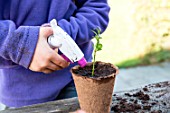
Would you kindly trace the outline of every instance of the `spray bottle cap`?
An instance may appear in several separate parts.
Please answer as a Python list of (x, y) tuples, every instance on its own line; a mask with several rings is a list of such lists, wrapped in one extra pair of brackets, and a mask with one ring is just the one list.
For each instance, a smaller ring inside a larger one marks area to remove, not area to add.
[(83, 56), (78, 62), (78, 64), (81, 66), (79, 67), (83, 67), (86, 66), (87, 62), (85, 58)]

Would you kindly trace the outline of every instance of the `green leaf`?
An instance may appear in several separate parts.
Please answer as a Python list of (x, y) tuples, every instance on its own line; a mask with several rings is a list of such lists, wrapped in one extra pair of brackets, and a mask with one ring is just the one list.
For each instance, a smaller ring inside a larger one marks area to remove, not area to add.
[(97, 34), (101, 34), (101, 29), (102, 28), (98, 27), (95, 29), (97, 30)]
[(104, 45), (101, 44), (100, 44), (96, 45), (96, 47), (97, 51), (102, 50), (102, 46)]
[(99, 39), (103, 39), (102, 38), (99, 34)]

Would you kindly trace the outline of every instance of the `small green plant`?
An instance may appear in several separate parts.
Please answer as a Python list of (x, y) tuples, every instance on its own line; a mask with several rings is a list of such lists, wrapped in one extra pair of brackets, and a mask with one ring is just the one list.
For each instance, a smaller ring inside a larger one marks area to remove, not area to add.
[(96, 55), (97, 51), (98, 51), (102, 50), (102, 46), (104, 46), (100, 43), (100, 39), (101, 39), (103, 38), (99, 35), (101, 34), (101, 29), (99, 28), (94, 29), (96, 30), (91, 30), (94, 32), (95, 36), (92, 38), (95, 38), (97, 42), (96, 43), (94, 46), (94, 52), (93, 59), (92, 72), (92, 76), (94, 76), (95, 65), (96, 59)]

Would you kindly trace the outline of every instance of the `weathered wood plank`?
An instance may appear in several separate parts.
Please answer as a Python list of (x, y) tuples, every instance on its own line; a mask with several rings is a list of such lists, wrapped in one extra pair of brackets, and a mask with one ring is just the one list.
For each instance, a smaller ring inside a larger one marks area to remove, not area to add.
[(77, 110), (79, 107), (78, 99), (76, 98), (70, 98), (72, 99), (67, 99), (55, 101), (53, 101), (45, 103), (33, 105), (20, 108), (12, 109), (5, 110), (0, 112), (1, 113), (65, 113)]

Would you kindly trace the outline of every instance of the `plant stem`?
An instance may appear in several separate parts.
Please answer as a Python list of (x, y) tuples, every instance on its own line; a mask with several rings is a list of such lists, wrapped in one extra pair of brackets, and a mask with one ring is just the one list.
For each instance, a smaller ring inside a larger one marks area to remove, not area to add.
[(100, 34), (101, 31), (100, 28), (95, 29), (97, 30), (97, 32), (93, 31), (95, 35), (94, 38), (95, 38), (97, 42), (95, 46), (94, 47), (94, 53), (92, 65), (93, 65), (92, 68), (92, 76), (94, 76), (95, 66), (96, 58), (96, 54), (98, 50), (99, 52), (102, 48), (102, 44), (98, 41), (101, 39)]
[(94, 76), (95, 65), (95, 61), (96, 55), (97, 50), (95, 48), (93, 59), (93, 63), (92, 72), (92, 76)]

